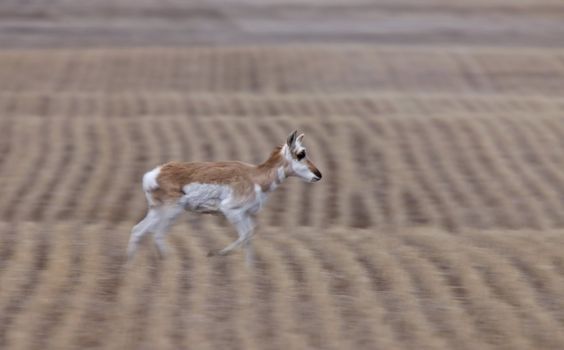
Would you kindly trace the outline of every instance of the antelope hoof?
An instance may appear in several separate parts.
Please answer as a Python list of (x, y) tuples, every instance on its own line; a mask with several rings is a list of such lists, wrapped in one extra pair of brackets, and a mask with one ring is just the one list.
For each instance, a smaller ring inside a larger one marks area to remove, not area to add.
[(214, 249), (215, 250), (210, 250), (207, 255), (207, 257), (210, 257), (220, 255), (220, 250)]
[(166, 250), (157, 249), (157, 255), (159, 259), (160, 260), (164, 260), (166, 258), (167, 254)]
[(217, 256), (224, 256), (228, 255), (233, 251), (229, 250), (225, 251), (221, 249), (216, 249), (214, 250), (210, 250), (207, 255), (208, 257)]

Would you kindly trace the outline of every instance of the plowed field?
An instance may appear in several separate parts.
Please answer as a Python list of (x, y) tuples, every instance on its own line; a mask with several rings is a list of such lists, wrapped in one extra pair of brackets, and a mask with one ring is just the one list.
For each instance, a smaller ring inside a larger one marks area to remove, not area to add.
[[(486, 349), (560, 349), (564, 348), (564, 61), (564, 51), (556, 49), (438, 48), (291, 45), (280, 47), (130, 49), (0, 50), (0, 315), (0, 349)], [(167, 160), (241, 160), (258, 164), (295, 128), (305, 131), (309, 155), (324, 174), (322, 182), (311, 185), (292, 178), (273, 194), (261, 215), (254, 242), (258, 256), (254, 268), (246, 268), (241, 252), (225, 257), (206, 258), (207, 250), (221, 248), (234, 238), (234, 230), (219, 218), (186, 214), (169, 234), (170, 256), (161, 260), (148, 239), (133, 262), (126, 264), (125, 251), (130, 229), (145, 213), (146, 206), (140, 183), (142, 173)]]

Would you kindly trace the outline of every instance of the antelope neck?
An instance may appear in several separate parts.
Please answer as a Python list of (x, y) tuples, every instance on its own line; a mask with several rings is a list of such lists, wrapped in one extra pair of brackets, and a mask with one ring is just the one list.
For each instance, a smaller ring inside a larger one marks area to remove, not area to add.
[(261, 188), (262, 192), (269, 192), (274, 190), (284, 181), (287, 176), (283, 158), (279, 150), (275, 150), (269, 158), (263, 163), (257, 166), (256, 170), (256, 174), (255, 181)]

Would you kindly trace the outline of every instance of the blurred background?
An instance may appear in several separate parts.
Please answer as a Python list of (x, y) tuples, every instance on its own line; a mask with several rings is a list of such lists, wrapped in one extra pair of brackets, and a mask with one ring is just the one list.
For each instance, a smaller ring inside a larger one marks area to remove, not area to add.
[[(222, 0), (197, 1), (163, 0), (30, 1), (0, 0), (0, 349), (563, 349), (564, 341), (564, 2), (557, 0), (365, 0)], [(259, 164), (296, 128), (304, 132), (309, 155), (323, 173), (323, 180), (313, 185), (290, 179), (272, 195), (259, 217), (255, 239), (256, 263), (247, 269), (242, 252), (219, 258), (206, 258), (207, 251), (223, 247), (235, 238), (235, 232), (223, 219), (186, 213), (168, 234), (169, 256), (160, 260), (150, 239), (143, 243), (135, 260), (126, 266), (125, 251), (131, 227), (145, 215), (146, 205), (140, 182), (143, 173), (168, 160), (239, 160)]]

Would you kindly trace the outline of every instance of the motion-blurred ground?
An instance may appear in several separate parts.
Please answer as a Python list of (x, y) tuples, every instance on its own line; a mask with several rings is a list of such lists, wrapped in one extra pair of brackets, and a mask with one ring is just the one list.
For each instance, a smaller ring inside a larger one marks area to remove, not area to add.
[[(383, 1), (373, 2), (317, 1), (98, 1), (79, 6), (74, 1), (12, 1), (0, 2), (0, 316), (0, 349), (563, 349), (564, 340), (564, 8), (560, 1)], [(186, 215), (169, 234), (170, 255), (161, 261), (148, 240), (131, 266), (125, 266), (125, 247), (131, 227), (144, 215), (145, 203), (140, 184), (142, 173), (167, 160), (240, 160), (258, 163), (295, 127), (305, 131), (310, 154), (324, 175), (322, 182), (310, 186), (292, 178), (272, 196), (260, 219), (254, 242), (258, 255), (254, 270), (245, 269), (242, 253), (223, 258), (205, 258), (208, 250), (223, 247), (235, 237), (232, 229), (216, 218)]]

